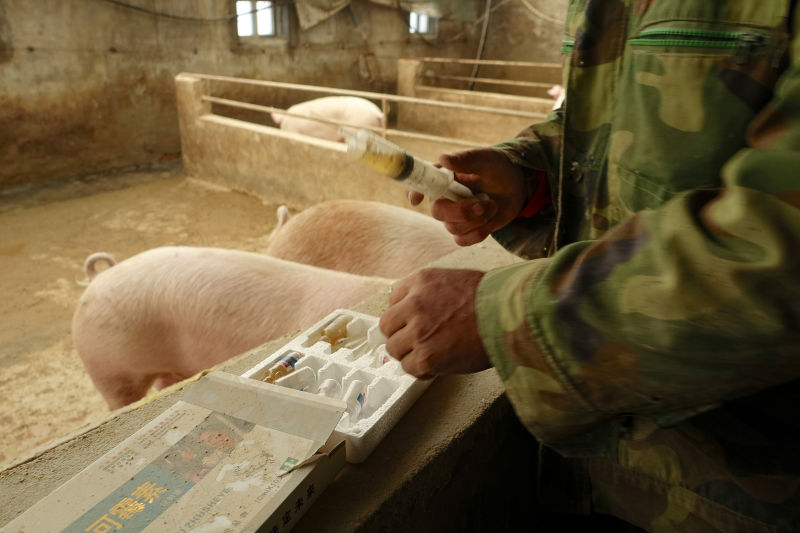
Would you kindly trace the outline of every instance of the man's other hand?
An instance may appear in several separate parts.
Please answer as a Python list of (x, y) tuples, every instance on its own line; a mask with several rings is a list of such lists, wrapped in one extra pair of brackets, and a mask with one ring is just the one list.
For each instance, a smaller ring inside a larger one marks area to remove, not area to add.
[(475, 297), (477, 286), (485, 273), (473, 270), (424, 269), (399, 282), (390, 296), (390, 306), (380, 319), (380, 329), (387, 336), (386, 349), (389, 355), (399, 360), (404, 370), (418, 378), (425, 379), (444, 374), (475, 372), (489, 368), (490, 364), (479, 335), (475, 310)]

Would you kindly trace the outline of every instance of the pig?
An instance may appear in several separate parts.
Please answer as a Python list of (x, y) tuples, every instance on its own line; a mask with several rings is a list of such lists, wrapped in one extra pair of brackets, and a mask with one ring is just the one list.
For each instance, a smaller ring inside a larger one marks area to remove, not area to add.
[(105, 252), (97, 252), (88, 256), (84, 263), (84, 270), (89, 282), (95, 278), (99, 273), (96, 269), (96, 264), (100, 262), (104, 262), (107, 264), (106, 268), (116, 265), (115, 259), (109, 254)]
[(361, 275), (389, 278), (402, 278), (432, 261), (460, 248), (442, 224), (429, 216), (404, 208), (377, 202), (346, 199), (339, 199), (319, 203), (290, 218), (278, 208), (279, 224), (273, 232), (265, 253), (273, 257)]
[[(305, 116), (316, 117), (335, 121), (348, 125), (359, 127), (382, 127), (383, 114), (380, 108), (370, 101), (360, 97), (344, 96), (329, 96), (303, 102), (289, 107), (287, 111)], [(280, 125), (281, 130), (294, 132), (335, 141), (342, 142), (346, 139), (340, 132), (338, 126), (290, 116), (286, 116), (279, 113), (271, 113), (273, 120)]]
[(288, 332), (307, 327), (337, 308), (346, 308), (387, 287), (392, 280), (354, 275), (291, 262), (255, 253), (214, 248), (176, 246), (156, 248), (140, 253), (98, 273), (86, 275), (93, 278), (79, 301), (72, 320), (72, 334), (77, 351), (91, 379), (112, 410), (144, 397), (152, 385), (159, 389), (184, 379)]
[(555, 99), (552, 109), (555, 110), (561, 107), (564, 101), (565, 97), (565, 91), (563, 86), (559, 85), (554, 85), (546, 92)]

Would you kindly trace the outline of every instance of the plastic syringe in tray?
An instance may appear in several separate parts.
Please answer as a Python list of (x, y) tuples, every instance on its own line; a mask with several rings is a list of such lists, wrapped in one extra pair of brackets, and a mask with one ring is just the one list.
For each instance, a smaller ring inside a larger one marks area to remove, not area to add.
[(350, 159), (390, 177), (410, 188), (433, 199), (442, 197), (455, 201), (473, 196), (469, 188), (455, 180), (453, 171), (445, 168), (439, 168), (428, 162), (413, 156), (400, 147), (368, 130), (360, 129), (353, 132), (344, 131), (348, 137), (347, 152)]
[(312, 326), (243, 374), (245, 377), (304, 392), (341, 400), (347, 406), (329, 441), (331, 447), (345, 440), (347, 461), (353, 463), (362, 462), (430, 384), (432, 380), (420, 380), (405, 372), (399, 362), (388, 355), (385, 348), (385, 338), (379, 330), (378, 317), (339, 308)]

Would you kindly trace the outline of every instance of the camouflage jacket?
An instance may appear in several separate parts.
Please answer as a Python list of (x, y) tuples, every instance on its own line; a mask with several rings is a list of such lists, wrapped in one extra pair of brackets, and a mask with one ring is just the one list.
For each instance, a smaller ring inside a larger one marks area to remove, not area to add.
[[(479, 287), (476, 304), (481, 337), (519, 418), (539, 440), (562, 455), (576, 457), (589, 474), (593, 509), (611, 513), (650, 531), (800, 531), (800, 381), (800, 40), (793, 29), (800, 27), (800, 11), (793, 0), (570, 0), (563, 48), (566, 104), (542, 123), (497, 146), (517, 165), (547, 172), (555, 209), (532, 219), (518, 219), (494, 235), (501, 243), (527, 257), (541, 257), (487, 273)], [(538, 233), (549, 224), (551, 240), (544, 258)]]

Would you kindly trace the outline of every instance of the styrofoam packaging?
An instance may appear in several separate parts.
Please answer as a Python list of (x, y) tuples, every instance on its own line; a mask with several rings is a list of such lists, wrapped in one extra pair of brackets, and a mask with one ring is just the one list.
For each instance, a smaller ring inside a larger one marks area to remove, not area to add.
[(316, 374), (312, 368), (305, 366), (306, 367), (297, 368), (292, 372), (276, 380), (274, 384), (295, 389), (301, 391), (317, 391), (317, 386)]
[[(311, 368), (316, 374), (316, 383), (320, 385), (328, 379), (334, 380), (341, 386), (340, 399), (347, 401), (345, 397), (355, 382), (362, 382), (366, 389), (362, 396), (363, 404), (355, 417), (345, 412), (324, 448), (334, 446), (343, 440), (346, 444), (347, 462), (358, 463), (365, 459), (430, 384), (432, 380), (419, 380), (404, 372), (399, 362), (388, 355), (385, 349), (385, 339), (378, 327), (379, 317), (339, 308), (277, 350), (241, 375), (247, 378), (262, 380), (281, 355), (289, 350), (302, 354), (296, 368)], [(342, 337), (344, 324), (346, 324), (346, 335)]]

